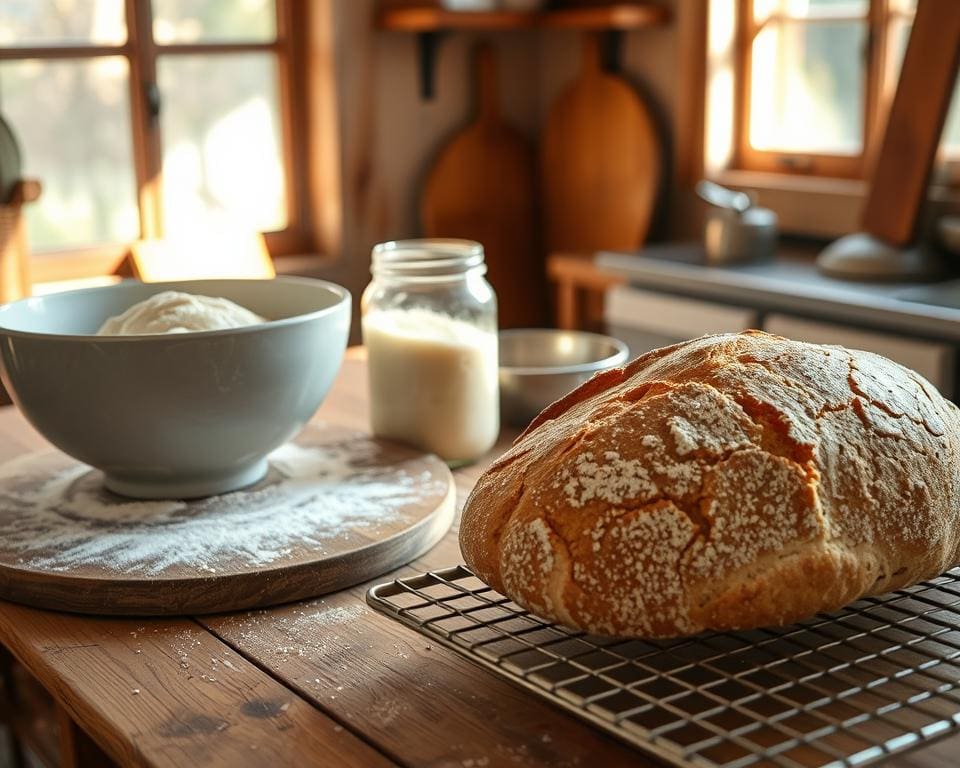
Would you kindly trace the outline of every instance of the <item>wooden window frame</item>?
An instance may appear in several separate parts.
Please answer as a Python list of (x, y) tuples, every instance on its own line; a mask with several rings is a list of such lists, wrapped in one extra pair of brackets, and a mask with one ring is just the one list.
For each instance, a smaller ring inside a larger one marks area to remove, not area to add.
[[(683, 184), (690, 187), (702, 176), (733, 188), (751, 192), (758, 204), (773, 209), (778, 214), (781, 232), (827, 240), (858, 231), (869, 184), (867, 178), (849, 178), (812, 174), (809, 169), (776, 167), (773, 171), (743, 168), (738, 150), (742, 126), (742, 88), (745, 84), (743, 60), (745, 0), (690, 0), (679, 5), (676, 16), (681, 50), (703, 52), (697, 56), (682, 56), (674, 159)], [(929, 192), (930, 211), (944, 213), (960, 210), (960, 160), (951, 159), (945, 164), (938, 164)], [(699, 209), (691, 209), (685, 195), (677, 195), (676, 203), (690, 213), (675, 228), (685, 237), (700, 237), (698, 226)], [(894, 83), (888, 83), (889, 93), (881, 93), (883, 99), (892, 100)], [(881, 136), (885, 126), (877, 123), (875, 136)], [(864, 164), (869, 168), (871, 157)]]
[[(158, 44), (153, 39), (152, 3), (147, 0), (123, 0), (128, 39), (121, 45), (87, 45), (0, 47), (0, 61), (35, 59), (91, 59), (104, 56), (124, 56), (128, 62), (130, 111), (134, 173), (136, 185), (141, 238), (162, 237), (162, 152), (158, 116), (151, 115), (148, 90), (156, 84), (156, 64), (158, 56), (179, 55), (212, 55), (249, 52), (269, 52), (276, 55), (278, 107), (281, 118), (280, 142), (285, 175), (285, 193), (287, 205), (287, 227), (263, 234), (272, 257), (306, 253), (313, 250), (313, 238), (309, 220), (306, 135), (308, 94), (305, 72), (306, 36), (310, 23), (310, 4), (289, 0), (275, 0), (276, 18), (276, 37), (273, 41), (221, 43), (214, 42)], [(66, 280), (111, 274), (121, 270), (129, 254), (131, 243), (103, 243), (81, 248), (35, 252), (30, 255), (31, 278), (35, 282)]]
[[(864, 20), (867, 25), (864, 108), (862, 119), (862, 151), (856, 155), (835, 155), (755, 149), (749, 141), (752, 53), (754, 38), (769, 21), (758, 25), (753, 14), (753, 0), (738, 0), (737, 17), (737, 45), (735, 78), (734, 141), (731, 168), (738, 171), (845, 179), (864, 179), (868, 177), (873, 157), (881, 142), (887, 114), (893, 95), (893, 85), (887, 75), (890, 36), (895, 20), (910, 15), (896, 9), (890, 0), (870, 0), (866, 16), (844, 16), (828, 13), (791, 23), (810, 24), (851, 20)], [(950, 160), (945, 180), (950, 184), (960, 179), (960, 163)], [(775, 16), (770, 18), (775, 21), (784, 17)]]

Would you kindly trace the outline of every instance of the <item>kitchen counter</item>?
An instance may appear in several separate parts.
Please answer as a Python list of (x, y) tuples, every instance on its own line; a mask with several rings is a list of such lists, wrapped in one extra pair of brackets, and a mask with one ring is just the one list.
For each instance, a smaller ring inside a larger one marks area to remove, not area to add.
[(651, 246), (638, 254), (603, 252), (596, 256), (595, 263), (600, 269), (618, 275), (639, 286), (682, 295), (756, 308), (762, 311), (787, 311), (821, 320), (834, 320), (866, 328), (892, 331), (940, 341), (960, 342), (960, 279), (928, 284), (847, 282), (827, 277), (818, 272), (811, 256), (797, 254), (785, 249), (782, 255), (768, 262), (718, 267), (703, 265), (702, 250), (698, 245)]

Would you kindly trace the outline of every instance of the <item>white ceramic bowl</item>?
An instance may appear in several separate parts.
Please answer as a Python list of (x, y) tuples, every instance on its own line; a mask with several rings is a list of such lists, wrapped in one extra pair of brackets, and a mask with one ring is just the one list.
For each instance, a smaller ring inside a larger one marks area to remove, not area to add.
[[(103, 471), (109, 490), (137, 498), (188, 498), (223, 493), (257, 482), (266, 472), (266, 455), (296, 434), (312, 416), (324, 398), (341, 364), (350, 326), (350, 293), (336, 284), (303, 278), (284, 277), (273, 280), (216, 280), (147, 284), (133, 282), (31, 298), (0, 306), (0, 377), (21, 412), (49, 441), (69, 455)], [(165, 289), (227, 298), (270, 320), (256, 326), (187, 334), (100, 337), (94, 334), (104, 320)]]

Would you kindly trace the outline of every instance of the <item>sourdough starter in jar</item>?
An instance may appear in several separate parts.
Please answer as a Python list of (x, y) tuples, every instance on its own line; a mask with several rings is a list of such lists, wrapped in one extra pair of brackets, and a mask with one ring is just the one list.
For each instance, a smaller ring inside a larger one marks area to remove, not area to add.
[(373, 280), (363, 297), (363, 338), (368, 351), (372, 431), (375, 435), (408, 443), (434, 453), (452, 464), (468, 463), (480, 457), (494, 445), (499, 431), (498, 354), (495, 296), (485, 279), (482, 247), (469, 241), (425, 240), (382, 244), (374, 250)]

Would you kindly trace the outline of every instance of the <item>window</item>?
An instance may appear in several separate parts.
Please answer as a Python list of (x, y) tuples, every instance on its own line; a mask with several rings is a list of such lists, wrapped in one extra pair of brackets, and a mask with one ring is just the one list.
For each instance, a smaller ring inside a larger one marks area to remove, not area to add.
[[(741, 0), (739, 100), (735, 166), (743, 169), (853, 178), (863, 178), (867, 170), (865, 160), (881, 140), (885, 117), (893, 95), (915, 11), (916, 0)], [(955, 172), (960, 156), (960, 89), (958, 85), (944, 132), (941, 154)]]
[(69, 0), (54, 3), (31, 0), (5, 0), (0, 6), (0, 111), (13, 126), (21, 144), (26, 175), (42, 180), (44, 190), (40, 200), (26, 209), (29, 240), (37, 262), (61, 264), (66, 275), (94, 270), (72, 268), (78, 261), (116, 258), (137, 238), (184, 233), (196, 227), (230, 226), (232, 221), (265, 232), (272, 252), (291, 252), (301, 247), (301, 219), (298, 204), (303, 183), (293, 156), (299, 151), (296, 126), (301, 122), (296, 59), (300, 45), (293, 39), (295, 3), (287, 0)]

